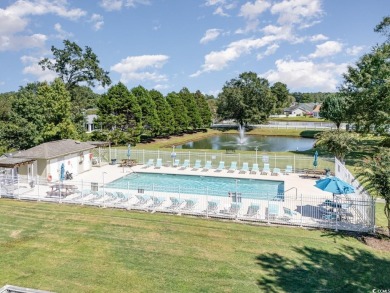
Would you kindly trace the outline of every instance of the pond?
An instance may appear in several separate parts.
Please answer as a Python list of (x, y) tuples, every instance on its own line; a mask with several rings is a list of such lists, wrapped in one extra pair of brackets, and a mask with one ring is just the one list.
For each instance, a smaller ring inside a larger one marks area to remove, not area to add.
[(295, 150), (303, 151), (311, 149), (315, 143), (315, 139), (295, 137), (273, 136), (247, 135), (243, 137), (237, 134), (223, 134), (211, 136), (197, 141), (188, 142), (175, 147), (179, 149), (202, 149), (225, 150), (254, 150), (257, 146), (259, 151), (281, 152), (286, 151), (297, 151)]

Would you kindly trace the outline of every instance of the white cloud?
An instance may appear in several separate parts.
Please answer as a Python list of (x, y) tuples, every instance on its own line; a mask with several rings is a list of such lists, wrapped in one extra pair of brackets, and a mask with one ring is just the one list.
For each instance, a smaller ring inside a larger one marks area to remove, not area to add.
[(216, 39), (222, 32), (222, 30), (220, 29), (208, 29), (205, 34), (200, 41), (201, 44), (205, 44)]
[(132, 80), (151, 80), (157, 82), (166, 81), (167, 77), (165, 75), (157, 73), (157, 69), (162, 68), (169, 58), (168, 56), (164, 55), (144, 55), (140, 56), (130, 56), (122, 60), (118, 63), (112, 66), (110, 69), (120, 74), (122, 82), (126, 83)]
[(124, 7), (134, 7), (138, 4), (145, 5), (149, 5), (151, 1), (147, 0), (101, 0), (100, 2), (100, 6), (106, 10), (109, 11), (121, 10)]
[(58, 34), (56, 36), (57, 38), (62, 39), (67, 39), (73, 36), (73, 34), (65, 31), (64, 29), (63, 31), (61, 24), (57, 23), (54, 26), (55, 32), (56, 30)]
[(271, 11), (272, 14), (279, 14), (278, 23), (283, 24), (302, 24), (311, 19), (318, 17), (322, 15), (321, 0), (284, 0), (277, 3), (272, 6)]
[(256, 0), (254, 3), (248, 2), (241, 6), (239, 16), (243, 16), (245, 18), (250, 19), (254, 19), (256, 18), (267, 9), (272, 5), (268, 2), (264, 0)]
[(316, 34), (318, 35), (314, 35), (310, 37), (310, 41), (312, 42), (323, 41), (328, 40), (328, 37), (322, 34)]
[(96, 31), (100, 30), (104, 24), (103, 18), (104, 17), (98, 14), (93, 14), (90, 19), (89, 22), (93, 23), (92, 24), (93, 29)]
[[(43, 47), (47, 38), (45, 35), (38, 33), (31, 33), (31, 27), (29, 27), (30, 20), (30, 16), (39, 16), (47, 14), (53, 14), (67, 19), (76, 20), (88, 13), (82, 9), (76, 8), (72, 9), (68, 7), (68, 2), (65, 0), (20, 0), (15, 2), (3, 9), (0, 9), (0, 51), (13, 50), (17, 50), (36, 47)], [(55, 29), (63, 34), (67, 33), (62, 30), (60, 25), (56, 25)], [(28, 33), (26, 32), (28, 28)]]
[(324, 43), (316, 46), (316, 51), (308, 56), (310, 57), (308, 58), (318, 58), (335, 55), (336, 54), (342, 51), (342, 49), (343, 45), (340, 43), (336, 41), (328, 41)]
[[(38, 81), (47, 81), (49, 82), (54, 80), (57, 76), (55, 72), (48, 70), (43, 71), (41, 67), (38, 63), (42, 58), (38, 58), (31, 56), (27, 56), (25, 55), (20, 58), (22, 62), (22, 63), (26, 65), (23, 70), (23, 74), (29, 74), (35, 76)], [(55, 60), (50, 60), (53, 61)]]
[(280, 59), (275, 62), (276, 68), (277, 69), (268, 71), (262, 75), (272, 83), (279, 81), (285, 83), (290, 89), (295, 90), (309, 89), (313, 88), (319, 91), (336, 91), (340, 81), (341, 76), (347, 69), (348, 64), (344, 63), (340, 64), (330, 63), (319, 63), (317, 64), (311, 61), (304, 61), (284, 60)]
[(347, 48), (346, 51), (349, 56), (350, 55), (355, 56), (359, 55), (359, 54), (364, 48), (364, 46), (354, 46), (350, 48)]
[(274, 54), (279, 47), (279, 45), (277, 44), (272, 44), (272, 45), (267, 47), (266, 52), (265, 50), (264, 54), (259, 54), (257, 55), (257, 59), (259, 60), (265, 57), (266, 56), (268, 56)]
[(32, 34), (34, 35), (26, 36), (0, 36), (0, 51), (14, 51), (21, 50), (27, 48), (43, 48), (47, 39), (47, 36), (42, 34)]
[(225, 16), (225, 17), (230, 15), (224, 11), (229, 10), (230, 10), (236, 7), (236, 5), (235, 1), (223, 0), (206, 0), (205, 3), (206, 6), (216, 6), (216, 8), (213, 13), (214, 15)]

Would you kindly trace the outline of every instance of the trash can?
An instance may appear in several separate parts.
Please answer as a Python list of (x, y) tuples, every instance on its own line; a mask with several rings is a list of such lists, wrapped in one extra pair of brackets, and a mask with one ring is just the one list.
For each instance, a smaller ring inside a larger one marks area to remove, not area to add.
[(91, 182), (91, 191), (95, 192), (98, 191), (98, 183), (96, 182)]
[(117, 159), (111, 159), (111, 165), (115, 165), (117, 161)]

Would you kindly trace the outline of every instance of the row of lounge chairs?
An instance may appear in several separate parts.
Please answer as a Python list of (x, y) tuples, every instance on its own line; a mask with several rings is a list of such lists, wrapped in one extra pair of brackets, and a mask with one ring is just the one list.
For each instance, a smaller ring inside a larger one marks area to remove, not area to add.
[[(255, 174), (259, 173), (263, 175), (267, 175), (269, 174), (277, 176), (283, 174), (287, 175), (293, 173), (293, 169), (291, 165), (287, 165), (283, 173), (280, 168), (273, 168), (271, 171), (269, 163), (265, 163), (261, 171), (259, 167), (258, 163), (253, 163), (252, 168), (249, 168), (249, 164), (247, 162), (243, 162), (241, 169), (238, 169), (237, 162), (235, 161), (231, 162), (230, 168), (225, 168), (225, 162), (220, 160), (219, 164), (215, 170), (215, 172), (220, 172), (226, 169), (228, 173), (234, 173), (239, 170), (239, 174), (247, 174), (245, 173)], [(211, 161), (206, 161), (205, 165), (202, 168), (201, 160), (196, 160), (190, 171), (196, 171), (201, 170), (202, 172), (206, 172), (213, 168)], [(171, 167), (176, 167), (180, 170), (185, 170), (190, 167), (190, 160), (185, 159), (182, 165), (179, 159), (175, 159)], [(149, 159), (143, 168), (148, 168), (154, 166), (155, 169), (159, 169), (163, 166), (162, 159), (157, 159), (156, 164), (154, 164), (154, 159)]]

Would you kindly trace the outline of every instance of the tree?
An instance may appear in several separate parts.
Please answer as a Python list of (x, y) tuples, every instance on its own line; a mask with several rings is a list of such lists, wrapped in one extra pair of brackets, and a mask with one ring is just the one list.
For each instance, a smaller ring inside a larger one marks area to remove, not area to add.
[(283, 108), (288, 107), (290, 104), (291, 100), (289, 92), (286, 84), (280, 82), (276, 82), (272, 87), (271, 85), (271, 91), (273, 95), (274, 95), (276, 99), (275, 110), (278, 112), (282, 112)]
[(387, 37), (387, 42), (389, 42), (390, 40), (390, 18), (389, 16), (385, 16), (380, 23), (375, 27), (374, 31), (382, 34)]
[(178, 94), (174, 92), (172, 92), (167, 95), (166, 99), (172, 110), (174, 121), (172, 124), (175, 128), (175, 133), (181, 133), (186, 130), (188, 129), (189, 123), (189, 118), (187, 114), (187, 109), (184, 105)]
[(206, 98), (198, 89), (194, 95), (194, 97), (195, 101), (198, 106), (200, 116), (202, 121), (201, 126), (204, 127), (209, 127), (212, 122), (212, 113), (209, 106), (208, 101), (207, 103)]
[(202, 120), (200, 116), (199, 110), (199, 106), (196, 102), (194, 97), (192, 93), (191, 94), (187, 88), (183, 88), (178, 94), (183, 103), (187, 110), (187, 114), (189, 119), (189, 126), (195, 129), (199, 128), (202, 124)]
[[(107, 93), (102, 95), (98, 102), (98, 117), (96, 120), (97, 123), (101, 123), (104, 128), (110, 132), (116, 130), (123, 136), (121, 136), (115, 132), (115, 137), (116, 141), (124, 142), (126, 143), (130, 141), (134, 143), (139, 141), (139, 137), (141, 130), (142, 111), (135, 97), (122, 82), (109, 88)], [(109, 132), (104, 135), (112, 142)]]
[(360, 182), (369, 193), (375, 197), (381, 197), (385, 199), (384, 212), (387, 218), (388, 222), (388, 230), (390, 235), (390, 150), (387, 148), (380, 148), (378, 152), (371, 157), (367, 157), (358, 165), (357, 170), (357, 177), (360, 181)]
[(314, 147), (320, 147), (326, 150), (336, 156), (339, 160), (343, 162), (346, 155), (357, 148), (358, 139), (356, 134), (354, 133), (339, 131), (327, 131), (320, 133), (316, 136), (317, 140)]
[(148, 91), (141, 86), (137, 86), (131, 90), (132, 94), (136, 97), (139, 107), (140, 106), (142, 113), (142, 124), (144, 132), (151, 136), (155, 136), (159, 134), (161, 129), (159, 118), (157, 114), (156, 106), (154, 102), (150, 96)]
[(234, 119), (241, 125), (252, 123), (260, 123), (265, 121), (269, 116), (276, 103), (276, 99), (270, 90), (268, 80), (258, 77), (256, 73), (250, 72), (246, 72), (239, 75), (238, 79), (233, 79), (225, 84), (221, 92), (218, 97), (218, 107), (217, 111), (218, 115), (224, 119)]
[(345, 98), (345, 97), (340, 96), (330, 95), (324, 101), (321, 106), (320, 111), (320, 115), (321, 117), (329, 120), (335, 123), (338, 130), (339, 130), (341, 123), (345, 121), (346, 120), (347, 102)]
[(68, 40), (63, 40), (64, 49), (59, 49), (53, 46), (50, 48), (54, 56), (54, 61), (47, 58), (42, 59), (39, 63), (43, 70), (49, 69), (47, 70), (55, 71), (66, 85), (67, 89), (70, 89), (82, 83), (85, 83), (90, 86), (95, 86), (95, 80), (104, 87), (111, 84), (111, 80), (109, 77), (108, 72), (99, 67), (100, 62), (95, 54), (90, 47), (86, 46), (85, 49), (85, 53), (75, 42), (71, 42)]
[(154, 102), (156, 106), (157, 114), (159, 118), (160, 124), (160, 131), (162, 135), (169, 135), (174, 133), (175, 128), (173, 124), (174, 120), (175, 122), (173, 115), (172, 110), (166, 99), (164, 97), (159, 91), (155, 90), (151, 90), (149, 93), (151, 98)]
[[(385, 43), (375, 46), (370, 53), (363, 55), (359, 60), (354, 67), (349, 66), (346, 74), (344, 74), (344, 82), (340, 91), (343, 96), (347, 98), (349, 107), (348, 112), (349, 120), (352, 120), (358, 126), (358, 130), (366, 133), (372, 131), (382, 134), (387, 133), (390, 128), (390, 85), (389, 81), (390, 71), (390, 44), (388, 39)], [(379, 33), (383, 31), (389, 26), (389, 19), (386, 17), (386, 21), (376, 29)]]

